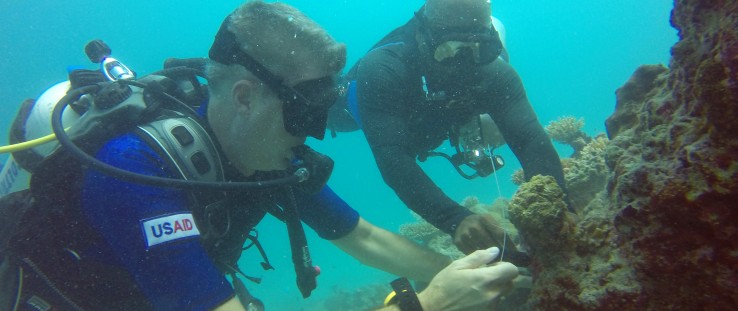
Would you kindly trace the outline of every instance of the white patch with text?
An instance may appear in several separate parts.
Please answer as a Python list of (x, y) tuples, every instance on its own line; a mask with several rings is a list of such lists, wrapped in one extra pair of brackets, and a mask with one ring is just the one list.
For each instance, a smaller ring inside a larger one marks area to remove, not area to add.
[(151, 247), (155, 245), (194, 236), (198, 236), (199, 232), (195, 224), (193, 217), (191, 213), (180, 213), (182, 214), (177, 214), (154, 218), (141, 221), (145, 235), (147, 247)]

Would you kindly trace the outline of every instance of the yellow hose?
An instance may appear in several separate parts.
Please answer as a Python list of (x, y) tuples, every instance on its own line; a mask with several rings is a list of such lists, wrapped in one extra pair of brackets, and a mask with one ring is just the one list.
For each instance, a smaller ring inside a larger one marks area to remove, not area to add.
[[(56, 140), (56, 136), (52, 132), (52, 134), (28, 141), (11, 145), (4, 146), (0, 147), (0, 154), (15, 152), (32, 148), (52, 141)], [(66, 128), (65, 131), (69, 129), (70, 128)]]

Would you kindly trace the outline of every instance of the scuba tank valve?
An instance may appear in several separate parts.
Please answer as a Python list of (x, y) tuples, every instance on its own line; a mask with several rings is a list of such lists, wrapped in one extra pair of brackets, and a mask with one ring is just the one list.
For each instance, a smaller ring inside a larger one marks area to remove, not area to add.
[(136, 77), (135, 73), (117, 59), (110, 57), (112, 51), (111, 51), (110, 47), (101, 40), (93, 40), (85, 46), (85, 51), (89, 59), (94, 63), (99, 63), (101, 66), (101, 70), (110, 81), (121, 80), (119, 79), (130, 80), (135, 79)]

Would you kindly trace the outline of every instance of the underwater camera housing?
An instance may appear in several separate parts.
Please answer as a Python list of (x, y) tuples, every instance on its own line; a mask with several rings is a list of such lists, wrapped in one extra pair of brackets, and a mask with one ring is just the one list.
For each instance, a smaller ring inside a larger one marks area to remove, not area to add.
[[(471, 119), (459, 126), (454, 126), (449, 132), (449, 140), (451, 144), (456, 149), (456, 154), (450, 156), (442, 152), (432, 151), (421, 153), (418, 157), (418, 161), (424, 162), (429, 156), (439, 156), (447, 159), (461, 176), (467, 179), (473, 179), (477, 177), (486, 177), (505, 166), (505, 160), (500, 156), (492, 153), (494, 149), (505, 144), (504, 139), (491, 117), (487, 114), (482, 114), (471, 117)], [(466, 166), (475, 172), (469, 173), (465, 172), (462, 166)]]
[[(497, 170), (502, 168), (505, 164), (504, 160), (501, 156), (492, 154), (493, 149), (505, 144), (504, 139), (489, 114), (482, 114), (473, 117), (466, 123), (455, 129), (457, 139), (455, 143), (452, 141), (456, 148), (457, 154), (452, 157), (458, 163), (466, 165), (472, 168), (476, 171), (476, 176), (483, 177), (488, 176)], [(474, 178), (475, 176), (467, 176), (463, 173), (462, 176), (469, 178)]]

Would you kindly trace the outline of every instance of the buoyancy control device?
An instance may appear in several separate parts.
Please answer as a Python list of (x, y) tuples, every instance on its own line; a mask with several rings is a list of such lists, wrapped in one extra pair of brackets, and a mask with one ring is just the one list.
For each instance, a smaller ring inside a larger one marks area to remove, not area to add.
[[(84, 165), (123, 180), (154, 186), (198, 190), (239, 191), (300, 184), (300, 188), (319, 189), (325, 184), (332, 168), (332, 161), (326, 157), (318, 157), (323, 163), (303, 161), (293, 167), (292, 172), (270, 180), (224, 182), (217, 151), (206, 130), (197, 120), (195, 109), (207, 99), (207, 90), (197, 77), (204, 78), (205, 59), (169, 59), (162, 70), (137, 79), (135, 73), (115, 58), (110, 57), (111, 50), (101, 40), (94, 40), (84, 48), (92, 61), (100, 64), (100, 70), (75, 70), (70, 73), (70, 79), (52, 86), (36, 100), (26, 100), (16, 117), (11, 130), (11, 146), (1, 147), (13, 154), (6, 162), (0, 175), (0, 197), (28, 189), (31, 175), (44, 158), (62, 149)], [(120, 169), (101, 162), (90, 155), (100, 142), (134, 129), (146, 133), (174, 163), (182, 178), (164, 178), (138, 174)], [(286, 219), (293, 253), (300, 290), (306, 298), (316, 286), (317, 269), (313, 267), (300, 221), (294, 206), (284, 206), (293, 216)], [(162, 118), (163, 111), (170, 114)], [(309, 153), (315, 152), (305, 146)]]

